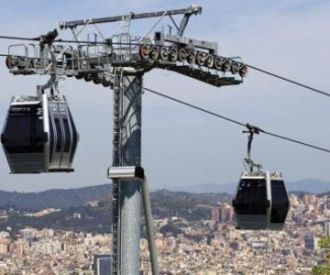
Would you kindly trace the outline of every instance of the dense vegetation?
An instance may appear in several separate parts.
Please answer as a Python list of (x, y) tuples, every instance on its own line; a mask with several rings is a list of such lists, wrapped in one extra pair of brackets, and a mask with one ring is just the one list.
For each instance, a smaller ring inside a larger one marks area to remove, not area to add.
[[(101, 185), (92, 187), (69, 190), (51, 190), (46, 192), (21, 194), (17, 193), (12, 194), (12, 198), (6, 198), (11, 204), (5, 204), (0, 208), (6, 210), (8, 214), (8, 218), (0, 220), (0, 230), (6, 230), (9, 226), (14, 234), (18, 230), (28, 226), (40, 229), (45, 228), (50, 228), (62, 230), (70, 230), (78, 232), (111, 233), (112, 203), (110, 189), (109, 185)], [(165, 218), (174, 217), (183, 218), (189, 221), (196, 221), (209, 218), (210, 208), (216, 205), (221, 201), (230, 201), (231, 196), (226, 194), (194, 194), (183, 192), (172, 192), (164, 190), (151, 193), (152, 207), (153, 214), (155, 218)], [(46, 208), (54, 208), (61, 209), (61, 211), (38, 217), (29, 217), (24, 214)], [(176, 235), (180, 233), (173, 225), (168, 228), (164, 228), (163, 232), (170, 232)], [(90, 201), (98, 201), (97, 205), (93, 207), (87, 204)]]
[(207, 219), (209, 215), (211, 206), (216, 206), (220, 201), (225, 201), (230, 202), (231, 196), (225, 193), (219, 194), (213, 193), (195, 194), (184, 192), (173, 192), (165, 190), (161, 190), (152, 193), (151, 195), (153, 214), (156, 218), (163, 218), (175, 216), (189, 220), (196, 220)]
[(81, 206), (77, 207), (71, 207), (64, 210), (40, 217), (28, 217), (17, 211), (12, 212), (7, 219), (0, 221), (0, 230), (5, 230), (10, 226), (13, 236), (20, 229), (27, 227), (31, 227), (39, 229), (50, 228), (61, 230), (68, 230), (78, 232), (108, 233), (110, 232), (111, 226), (111, 210), (107, 207), (101, 208), (99, 207), (93, 208), (89, 206)]
[(111, 193), (111, 184), (106, 184), (104, 185), (94, 186), (75, 189), (59, 190), (50, 190), (42, 192), (36, 193), (28, 193), (10, 192), (0, 191), (0, 208), (8, 208), (34, 210), (39, 210), (47, 208), (59, 208), (61, 209), (71, 207), (75, 207), (85, 205), (87, 201), (98, 200), (102, 199), (106, 195)]
[(322, 250), (323, 248), (324, 256), (324, 263), (323, 263), (320, 265), (313, 268), (312, 273), (314, 275), (329, 275), (330, 273), (330, 238), (324, 238), (319, 241), (319, 245)]

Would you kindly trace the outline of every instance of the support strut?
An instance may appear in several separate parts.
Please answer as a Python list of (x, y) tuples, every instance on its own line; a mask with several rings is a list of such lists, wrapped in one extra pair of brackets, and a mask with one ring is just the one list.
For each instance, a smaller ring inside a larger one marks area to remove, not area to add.
[(247, 153), (247, 158), (244, 159), (248, 169), (246, 169), (252, 173), (255, 167), (258, 170), (262, 169), (260, 164), (256, 164), (252, 159), (251, 153), (252, 145), (254, 134), (258, 134), (261, 132), (263, 132), (263, 130), (255, 126), (248, 124), (246, 124), (246, 126), (247, 130), (244, 130), (243, 133), (247, 133), (249, 134), (248, 138)]
[[(141, 182), (136, 180), (121, 182), (114, 180), (113, 185), (113, 269), (113, 274), (138, 275), (140, 267), (139, 255), (140, 235), (141, 197)], [(140, 166), (141, 160), (141, 116), (142, 82), (142, 75), (125, 75), (124, 71), (118, 70), (115, 77), (114, 94), (114, 130), (113, 143), (114, 147), (113, 156), (113, 166)]]

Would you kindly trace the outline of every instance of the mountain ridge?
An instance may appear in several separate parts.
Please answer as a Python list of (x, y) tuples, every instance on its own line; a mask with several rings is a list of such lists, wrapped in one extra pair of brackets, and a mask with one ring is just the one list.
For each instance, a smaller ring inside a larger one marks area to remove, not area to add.
[[(93, 186), (65, 189), (54, 189), (38, 192), (18, 192), (0, 191), (0, 208), (5, 209), (11, 208), (25, 210), (39, 210), (47, 208), (61, 208), (61, 209), (86, 205), (88, 201), (110, 200), (111, 196), (112, 185), (109, 183)], [(207, 183), (205, 184), (168, 188), (165, 190), (158, 190), (151, 192), (151, 199), (168, 197), (172, 199), (175, 197), (183, 197), (188, 195), (197, 200), (199, 194), (200, 195), (206, 196), (213, 202), (219, 196), (227, 198), (227, 200), (232, 196), (236, 188), (236, 184), (219, 184)], [(298, 194), (309, 193), (321, 194), (324, 193), (330, 193), (330, 182), (323, 181), (312, 179), (306, 179), (287, 183), (287, 188), (289, 192)]]
[[(325, 181), (309, 178), (311, 179), (305, 179), (293, 181), (286, 182), (288, 192), (307, 193), (311, 193), (320, 194), (330, 192), (330, 181)], [(189, 185), (181, 187), (168, 187), (169, 190), (178, 192), (183, 191), (193, 193), (205, 193), (206, 189), (208, 193), (223, 193), (234, 194), (238, 183), (221, 184), (211, 183), (204, 183), (206, 184)]]
[(61, 189), (52, 189), (44, 191), (38, 192), (23, 192), (25, 193), (14, 191), (15, 192), (5, 191), (0, 191), (0, 207), (15, 208), (19, 207), (21, 209), (37, 210), (47, 208), (59, 208), (60, 205), (62, 209), (63, 208), (74, 207), (85, 205), (87, 201), (98, 200), (108, 193), (111, 193), (111, 184), (102, 184), (102, 185), (83, 187), (79, 188)]

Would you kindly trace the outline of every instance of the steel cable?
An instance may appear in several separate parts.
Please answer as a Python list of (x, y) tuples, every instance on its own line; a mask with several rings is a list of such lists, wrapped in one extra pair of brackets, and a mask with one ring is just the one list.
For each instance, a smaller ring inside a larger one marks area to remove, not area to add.
[[(208, 110), (198, 106), (164, 94), (149, 88), (143, 87), (144, 90), (151, 93), (162, 97), (181, 104), (186, 106), (197, 110), (213, 116), (227, 121), (232, 123), (249, 129), (251, 126), (249, 123), (245, 123), (214, 112)], [(309, 143), (292, 138), (288, 137), (278, 134), (267, 131), (255, 126), (251, 127), (258, 129), (258, 131), (267, 135), (294, 143), (327, 153), (330, 153), (330, 149), (325, 148)]]

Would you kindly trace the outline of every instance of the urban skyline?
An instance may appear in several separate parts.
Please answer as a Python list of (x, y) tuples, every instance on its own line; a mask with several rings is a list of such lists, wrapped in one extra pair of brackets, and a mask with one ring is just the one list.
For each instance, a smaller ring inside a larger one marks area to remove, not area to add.
[[(201, 274), (206, 275), (229, 274), (238, 274), (247, 275), (252, 273), (257, 275), (272, 274), (310, 274), (312, 268), (326, 262), (326, 252), (319, 247), (319, 240), (326, 237), (330, 237), (330, 201), (327, 195), (318, 196), (311, 194), (306, 194), (302, 196), (290, 195), (291, 208), (284, 229), (280, 231), (254, 230), (235, 230), (235, 219), (233, 209), (228, 203), (221, 201), (217, 205), (209, 206), (209, 217), (201, 220), (188, 220), (178, 216), (156, 217), (154, 221), (156, 244), (159, 256), (160, 270), (168, 274)], [(87, 275), (95, 275), (95, 264), (99, 256), (108, 259), (111, 253), (112, 241), (112, 234), (103, 234), (46, 228), (37, 228), (27, 227), (19, 230), (15, 235), (10, 228), (0, 232), (0, 274), (31, 275), (40, 273), (56, 275), (72, 274)], [(151, 274), (150, 269), (148, 243), (145, 238), (141, 238), (140, 243), (141, 258), (140, 269), (143, 275)], [(38, 212), (22, 211), (18, 215), (40, 217), (46, 217), (54, 213), (54, 209), (44, 209)], [(69, 218), (79, 221), (84, 214), (77, 211)], [(0, 222), (12, 213), (2, 210), (0, 214)], [(88, 204), (93, 207), (97, 207), (97, 200)], [(105, 266), (109, 267), (109, 262), (105, 261)]]

